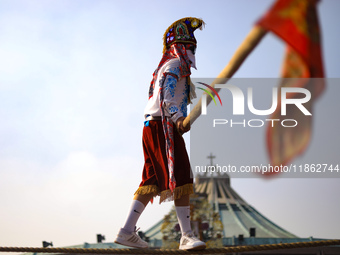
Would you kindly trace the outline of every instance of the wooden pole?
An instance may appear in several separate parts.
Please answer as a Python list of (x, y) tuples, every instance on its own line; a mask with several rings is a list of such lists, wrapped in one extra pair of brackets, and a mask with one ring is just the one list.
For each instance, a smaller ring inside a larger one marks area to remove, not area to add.
[[(221, 72), (213, 82), (211, 85), (214, 88), (216, 83), (221, 84), (226, 83), (228, 79), (232, 77), (247, 57), (257, 45), (265, 35), (267, 31), (262, 28), (256, 25), (249, 33), (242, 43), (236, 51), (230, 61)], [(201, 114), (202, 97), (192, 110), (188, 116), (184, 119), (183, 126), (186, 127), (194, 122)], [(211, 97), (207, 97), (207, 105), (212, 101)], [(218, 91), (220, 89), (215, 89)]]

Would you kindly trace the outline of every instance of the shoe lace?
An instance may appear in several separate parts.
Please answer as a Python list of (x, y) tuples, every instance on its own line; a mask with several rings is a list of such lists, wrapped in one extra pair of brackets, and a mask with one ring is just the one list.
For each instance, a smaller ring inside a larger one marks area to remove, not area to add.
[(186, 235), (184, 236), (197, 240), (199, 240), (192, 231), (184, 234)]

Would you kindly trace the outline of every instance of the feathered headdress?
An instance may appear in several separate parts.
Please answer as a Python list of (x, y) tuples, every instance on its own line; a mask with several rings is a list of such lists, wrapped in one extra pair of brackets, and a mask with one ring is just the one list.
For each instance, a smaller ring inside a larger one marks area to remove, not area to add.
[(202, 30), (204, 25), (205, 25), (204, 21), (201, 19), (190, 17), (186, 17), (188, 18), (183, 18), (173, 23), (165, 32), (163, 38), (163, 53), (174, 43), (190, 43), (195, 45), (198, 43), (197, 42), (194, 36), (194, 32), (198, 27), (201, 31)]

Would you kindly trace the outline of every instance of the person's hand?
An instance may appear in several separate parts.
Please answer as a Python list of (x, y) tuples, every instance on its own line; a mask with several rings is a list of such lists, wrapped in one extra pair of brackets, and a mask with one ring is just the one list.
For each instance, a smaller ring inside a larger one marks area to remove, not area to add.
[(190, 130), (190, 123), (185, 127), (183, 126), (183, 122), (185, 118), (186, 117), (181, 117), (177, 119), (176, 125), (178, 132), (182, 135)]

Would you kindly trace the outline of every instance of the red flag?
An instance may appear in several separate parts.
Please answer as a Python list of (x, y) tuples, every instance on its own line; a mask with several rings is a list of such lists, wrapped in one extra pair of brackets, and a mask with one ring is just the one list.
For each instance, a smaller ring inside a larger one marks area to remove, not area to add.
[[(282, 78), (307, 78), (305, 79), (283, 79), (279, 87), (300, 87), (305, 88), (311, 92), (311, 100), (303, 105), (311, 114), (314, 101), (322, 94), (325, 86), (323, 79), (308, 79), (311, 78), (323, 78), (324, 74), (321, 51), (321, 39), (318, 19), (316, 7), (318, 0), (277, 0), (268, 12), (258, 21), (257, 25), (276, 34), (287, 44), (287, 48), (282, 71)], [(271, 119), (293, 119), (297, 121), (298, 125), (293, 128), (285, 127), (277, 124), (273, 126), (269, 125), (267, 128), (267, 147), (271, 164), (274, 166), (286, 165), (291, 162), (294, 158), (304, 152), (308, 145), (311, 138), (312, 116), (306, 116), (294, 105), (287, 105), (287, 112), (286, 116), (281, 116), (281, 95), (279, 95), (278, 106), (275, 112), (272, 114)], [(299, 98), (299, 93), (288, 93), (287, 98)]]

